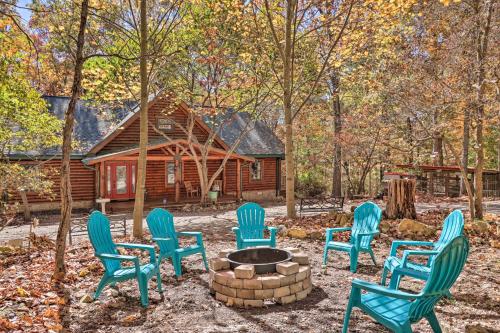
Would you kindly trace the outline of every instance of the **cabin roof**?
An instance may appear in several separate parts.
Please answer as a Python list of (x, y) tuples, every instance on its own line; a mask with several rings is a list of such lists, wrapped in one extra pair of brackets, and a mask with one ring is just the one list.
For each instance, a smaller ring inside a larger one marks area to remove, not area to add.
[[(75, 118), (74, 137), (77, 143), (72, 153), (73, 157), (82, 157), (87, 156), (102, 142), (106, 140), (112, 140), (113, 134), (129, 123), (131, 119), (137, 116), (138, 108), (136, 102), (125, 102), (121, 107), (113, 107), (80, 100), (77, 104), (75, 112)], [(254, 121), (254, 126), (243, 138), (235, 153), (242, 155), (248, 155), (256, 157), (263, 156), (283, 156), (284, 152), (283, 145), (273, 132), (262, 121)], [(220, 129), (218, 134), (222, 141), (229, 147), (236, 141), (244, 127), (244, 123), (251, 117), (245, 113), (227, 112), (232, 116), (232, 121), (227, 122)], [(68, 106), (70, 98), (59, 96), (43, 96), (48, 103), (49, 111), (60, 119), (64, 119), (64, 114)], [(60, 147), (42, 150), (26, 152), (13, 152), (12, 156), (19, 158), (26, 156), (49, 156), (60, 155)], [(214, 128), (207, 117), (203, 121), (203, 126)], [(154, 97), (149, 97), (151, 102)]]
[[(460, 172), (460, 167), (456, 165), (446, 165), (442, 166), (428, 165), (424, 165), (400, 164), (395, 166), (397, 167), (397, 168), (409, 170), (435, 171), (443, 171)], [(500, 172), (500, 171), (489, 169), (485, 169), (484, 168), (483, 173), (489, 173), (496, 174)], [(475, 172), (475, 168), (471, 168), (469, 167), (467, 171), (469, 173), (473, 173)]]

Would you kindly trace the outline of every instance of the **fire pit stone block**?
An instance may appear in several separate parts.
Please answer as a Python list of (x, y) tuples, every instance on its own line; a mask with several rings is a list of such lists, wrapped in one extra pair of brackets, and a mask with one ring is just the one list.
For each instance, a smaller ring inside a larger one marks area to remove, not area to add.
[(245, 299), (244, 302), (245, 307), (263, 307), (264, 303), (263, 300), (249, 299)]
[(237, 297), (244, 299), (255, 299), (255, 292), (254, 290), (244, 289), (237, 289)]
[(272, 299), (274, 296), (274, 289), (262, 289), (260, 290), (255, 290), (255, 298), (258, 299)]
[(289, 275), (296, 274), (299, 270), (299, 264), (294, 262), (286, 262), (284, 263), (280, 263), (276, 265), (276, 271), (281, 274), (288, 276)]
[(280, 286), (287, 286), (295, 282), (296, 282), (296, 274), (291, 275), (287, 276), (283, 275), (280, 274)]
[(215, 282), (216, 282), (222, 285), (227, 285), (229, 280), (229, 279), (233, 279), (235, 278), (235, 274), (233, 271), (229, 270), (224, 270), (226, 271), (220, 271), (215, 274)]
[(291, 303), (297, 301), (296, 294), (292, 294), (287, 296), (282, 297), (277, 300), (278, 303), (283, 305)]
[(280, 277), (278, 276), (263, 276), (258, 278), (262, 281), (262, 284), (263, 288), (267, 289), (270, 288), (279, 288), (280, 286)]
[(298, 282), (288, 286), (290, 287), (290, 291), (293, 295), (294, 294), (303, 290), (303, 284), (302, 282)]
[(227, 303), (228, 299), (229, 298), (225, 295), (218, 292), (216, 292), (216, 299), (222, 302)]
[(243, 279), (233, 278), (235, 279), (228, 279), (228, 286), (232, 288), (241, 289), (243, 288)]
[(230, 268), (230, 263), (228, 259), (226, 258), (212, 258), (210, 261), (210, 266), (214, 271), (227, 270)]
[(309, 265), (309, 258), (306, 254), (302, 253), (294, 253), (292, 259), (292, 261), (299, 264), (300, 265)]
[(278, 298), (290, 295), (291, 291), (289, 286), (285, 286), (283, 287), (279, 287), (281, 288), (274, 289), (274, 298)]
[(310, 267), (308, 266), (300, 266), (296, 275), (296, 282), (301, 281), (305, 279), (310, 276)]
[(240, 265), (234, 269), (234, 273), (236, 277), (236, 278), (245, 279), (252, 279), (255, 274), (255, 269), (253, 265)]
[(262, 282), (260, 279), (256, 278), (251, 278), (253, 279), (244, 279), (243, 282), (243, 288), (248, 289), (262, 289)]

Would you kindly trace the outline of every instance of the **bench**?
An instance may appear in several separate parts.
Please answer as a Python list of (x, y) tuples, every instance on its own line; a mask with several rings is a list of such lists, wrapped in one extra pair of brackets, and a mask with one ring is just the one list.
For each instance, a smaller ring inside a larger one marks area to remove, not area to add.
[(326, 196), (322, 197), (318, 197), (302, 198), (300, 200), (299, 212), (301, 217), (303, 212), (315, 212), (330, 211), (334, 211), (341, 212), (343, 209), (344, 199), (343, 197)]
[[(68, 234), (69, 238), (69, 244), (73, 246), (73, 237), (83, 235), (87, 235), (87, 224), (88, 216), (84, 216), (86, 217), (72, 218), (70, 229)], [(127, 234), (127, 214), (112, 214), (107, 216), (109, 219), (111, 232), (121, 232), (125, 237)]]

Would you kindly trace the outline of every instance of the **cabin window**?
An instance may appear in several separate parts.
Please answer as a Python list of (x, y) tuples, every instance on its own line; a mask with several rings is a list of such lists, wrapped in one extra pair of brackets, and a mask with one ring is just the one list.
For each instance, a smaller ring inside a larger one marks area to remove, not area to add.
[(132, 164), (131, 177), (132, 193), (135, 193), (136, 189), (136, 168), (135, 164)]
[(174, 185), (175, 183), (175, 163), (173, 162), (167, 162), (166, 167), (166, 184), (169, 185)]
[(111, 166), (108, 165), (107, 168), (107, 186), (106, 184), (107, 189), (107, 193), (110, 194), (111, 192)]
[(255, 161), (255, 162), (250, 165), (250, 174), (251, 180), (261, 180), (262, 178), (262, 162), (258, 160)]
[(167, 118), (158, 118), (157, 121), (157, 128), (158, 130), (166, 132), (171, 131), (174, 129), (174, 123), (171, 119)]

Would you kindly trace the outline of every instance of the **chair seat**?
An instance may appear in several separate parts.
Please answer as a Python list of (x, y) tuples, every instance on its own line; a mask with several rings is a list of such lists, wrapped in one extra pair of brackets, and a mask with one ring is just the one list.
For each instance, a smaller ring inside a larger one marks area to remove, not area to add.
[(194, 244), (188, 246), (176, 249), (175, 248), (175, 252), (179, 254), (192, 253), (198, 252), (202, 250), (202, 248), (200, 245)]
[(329, 241), (331, 242), (328, 242), (327, 247), (332, 249), (336, 249), (340, 251), (344, 251), (349, 252), (354, 246), (353, 244), (349, 243), (333, 241)]
[(409, 319), (409, 310), (412, 303), (411, 301), (389, 297), (372, 293), (368, 293), (361, 296), (361, 303), (363, 308), (370, 314), (378, 320), (390, 322), (395, 326), (403, 326)]
[[(129, 267), (125, 268), (119, 269), (114, 272), (113, 273), (113, 277), (121, 279), (127, 279), (135, 277), (136, 274), (135, 267)], [(150, 276), (154, 274), (156, 268), (154, 264), (148, 264), (144, 265), (140, 265), (140, 274), (147, 275), (145, 276)]]

